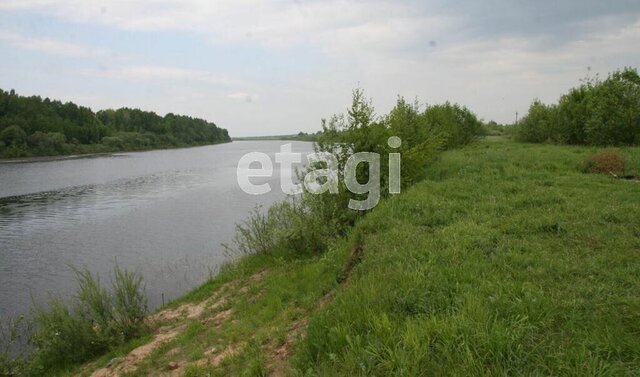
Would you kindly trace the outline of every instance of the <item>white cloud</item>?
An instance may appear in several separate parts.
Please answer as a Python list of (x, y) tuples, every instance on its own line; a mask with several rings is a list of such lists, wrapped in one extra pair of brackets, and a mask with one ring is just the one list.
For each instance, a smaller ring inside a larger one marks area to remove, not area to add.
[(233, 100), (240, 101), (249, 102), (253, 102), (253, 100), (257, 97), (244, 92), (235, 92), (227, 95), (226, 98)]
[(91, 58), (104, 57), (109, 55), (108, 51), (104, 49), (85, 46), (66, 42), (49, 38), (36, 38), (23, 36), (18, 34), (6, 31), (0, 31), (0, 40), (4, 40), (14, 47), (25, 49), (34, 50), (51, 54), (61, 55), (75, 57), (82, 57)]
[(147, 87), (154, 87), (158, 96), (166, 96), (171, 93), (170, 97), (174, 100), (187, 102), (192, 101), (205, 102), (229, 100), (233, 102), (253, 102), (259, 96), (237, 89), (258, 90), (259, 84), (222, 75), (216, 75), (207, 71), (155, 65), (131, 65), (112, 68), (96, 69), (86, 69), (80, 72), (83, 76), (127, 81), (137, 85), (143, 85)]
[(139, 81), (152, 80), (150, 81), (164, 80), (188, 82), (196, 82), (215, 85), (225, 86), (240, 85), (241, 81), (226, 76), (216, 75), (206, 71), (154, 65), (132, 65), (127, 66), (97, 70), (93, 69), (89, 70), (83, 70), (83, 74), (89, 76), (110, 78), (122, 80)]

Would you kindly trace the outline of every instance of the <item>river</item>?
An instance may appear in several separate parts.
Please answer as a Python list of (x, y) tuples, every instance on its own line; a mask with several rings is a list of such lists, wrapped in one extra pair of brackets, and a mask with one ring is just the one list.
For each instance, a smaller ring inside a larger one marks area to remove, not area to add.
[[(234, 233), (235, 223), (243, 220), (256, 205), (267, 206), (285, 196), (279, 188), (280, 166), (274, 162), (274, 155), (285, 141), (238, 141), (226, 144), (180, 149), (115, 154), (110, 156), (57, 161), (0, 164), (0, 319), (28, 313), (33, 301), (46, 302), (49, 293), (69, 298), (75, 291), (75, 279), (71, 266), (90, 269), (108, 283), (115, 263), (143, 274), (150, 307), (158, 307), (163, 300), (174, 299), (207, 280), (228, 258), (221, 245), (230, 241)], [(252, 183), (269, 182), (272, 190), (269, 194), (255, 196), (244, 193), (237, 184), (236, 169), (239, 159), (248, 152), (263, 152), (272, 157), (274, 173), (271, 178), (252, 178)], [(292, 142), (294, 152), (308, 153), (312, 151), (312, 143)]]

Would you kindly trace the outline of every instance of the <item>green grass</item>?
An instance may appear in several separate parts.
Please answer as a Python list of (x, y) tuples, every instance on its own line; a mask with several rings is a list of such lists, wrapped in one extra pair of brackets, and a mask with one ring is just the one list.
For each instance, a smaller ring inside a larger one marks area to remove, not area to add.
[[(347, 287), (322, 311), (311, 318), (307, 339), (296, 358), (296, 367), (322, 375), (639, 375), (640, 363), (640, 183), (612, 179), (608, 176), (586, 175), (578, 171), (579, 162), (594, 149), (518, 144), (496, 141), (445, 153), (441, 160), (430, 169), (428, 179), (380, 206), (353, 229), (364, 234), (364, 256)], [(638, 149), (623, 150), (637, 172), (640, 153)]]
[[(391, 376), (484, 375), (640, 375), (640, 182), (625, 181), (602, 175), (588, 175), (579, 172), (580, 163), (594, 148), (519, 144), (496, 139), (446, 153), (430, 168), (427, 180), (382, 203), (353, 228), (347, 238), (333, 241), (326, 254), (302, 257), (285, 250), (273, 250), (271, 254), (249, 256), (225, 268), (218, 277), (169, 306), (174, 307), (222, 295), (228, 297), (222, 306), (204, 312), (205, 319), (230, 308), (233, 313), (218, 327), (196, 319), (187, 321), (180, 335), (155, 350), (130, 376), (155, 375), (166, 371), (169, 361), (181, 362), (185, 376), (263, 375), (275, 372), (294, 375), (387, 375)], [(239, 349), (215, 367), (196, 365), (214, 347), (217, 353), (230, 347)], [(362, 259), (348, 275), (344, 271), (356, 242), (363, 242)], [(640, 148), (622, 149), (635, 173), (640, 169)], [(303, 339), (295, 338), (297, 325), (302, 328)], [(284, 359), (275, 351), (285, 347), (288, 351)], [(250, 278), (261, 271), (266, 271), (259, 281)]]

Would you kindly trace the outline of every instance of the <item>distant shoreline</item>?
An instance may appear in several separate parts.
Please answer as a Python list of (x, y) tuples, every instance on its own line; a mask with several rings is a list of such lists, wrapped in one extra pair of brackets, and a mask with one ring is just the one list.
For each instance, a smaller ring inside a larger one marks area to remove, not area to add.
[(143, 152), (176, 149), (183, 149), (216, 145), (230, 143), (234, 141), (232, 140), (223, 142), (210, 144), (186, 146), (182, 146), (162, 148), (131, 150), (104, 152), (65, 155), (49, 156), (38, 156), (26, 157), (8, 158), (0, 159), (0, 164), (16, 164), (27, 163), (48, 162), (70, 160), (95, 158), (104, 157), (113, 157), (118, 154), (139, 152)]
[(261, 136), (233, 137), (232, 136), (232, 141), (297, 141), (316, 142), (317, 134), (302, 134), (304, 135), (296, 134), (292, 134), (290, 135), (283, 135)]
[(24, 157), (4, 159), (0, 159), (0, 164), (13, 164), (26, 163), (43, 162), (56, 161), (71, 160), (89, 158), (106, 157), (110, 157), (119, 152), (105, 152), (103, 153), (97, 153), (77, 154), (71, 155), (49, 156), (44, 156)]

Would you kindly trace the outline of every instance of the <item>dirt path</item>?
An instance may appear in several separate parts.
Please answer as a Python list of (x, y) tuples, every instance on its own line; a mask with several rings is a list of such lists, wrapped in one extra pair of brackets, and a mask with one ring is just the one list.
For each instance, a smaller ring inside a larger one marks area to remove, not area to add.
[[(228, 303), (241, 295), (248, 294), (251, 286), (259, 283), (266, 275), (267, 271), (261, 271), (246, 279), (227, 283), (219, 288), (207, 299), (197, 303), (185, 303), (177, 307), (162, 310), (148, 317), (147, 321), (151, 327), (156, 329), (151, 341), (132, 350), (125, 356), (114, 359), (107, 365), (92, 372), (91, 377), (114, 377), (134, 372), (159, 348), (173, 341), (181, 335), (191, 321), (198, 321), (209, 329), (216, 329), (234, 317), (234, 307)], [(286, 336), (283, 342), (279, 344), (270, 343), (263, 346), (264, 366), (268, 376), (287, 376), (291, 374), (289, 359), (295, 346), (305, 338), (309, 317), (315, 312), (322, 309), (333, 297), (333, 291), (320, 298), (312, 310), (286, 325)], [(247, 347), (248, 340), (205, 349), (202, 358), (190, 362), (185, 356), (179, 342), (165, 353), (169, 358), (165, 357), (161, 365), (154, 365), (146, 372), (150, 375), (158, 375), (174, 377), (182, 375), (188, 367), (213, 368), (220, 366), (226, 359), (241, 354)], [(345, 285), (354, 263), (349, 263), (345, 268), (345, 278), (341, 285)], [(90, 365), (85, 371), (90, 370)]]
[[(147, 320), (152, 327), (158, 324), (169, 324), (158, 328), (152, 341), (136, 348), (123, 357), (114, 359), (106, 366), (96, 370), (91, 375), (91, 377), (108, 377), (117, 376), (135, 371), (142, 362), (155, 350), (176, 338), (186, 327), (186, 321), (199, 319), (206, 310), (213, 310), (223, 306), (227, 301), (228, 297), (221, 293), (227, 290), (231, 287), (231, 283), (229, 283), (218, 289), (212, 297), (199, 303), (185, 303), (175, 308), (162, 310), (150, 316)], [(230, 316), (231, 309), (219, 313), (212, 317), (203, 319), (203, 322), (211, 322), (214, 326), (218, 326)]]

